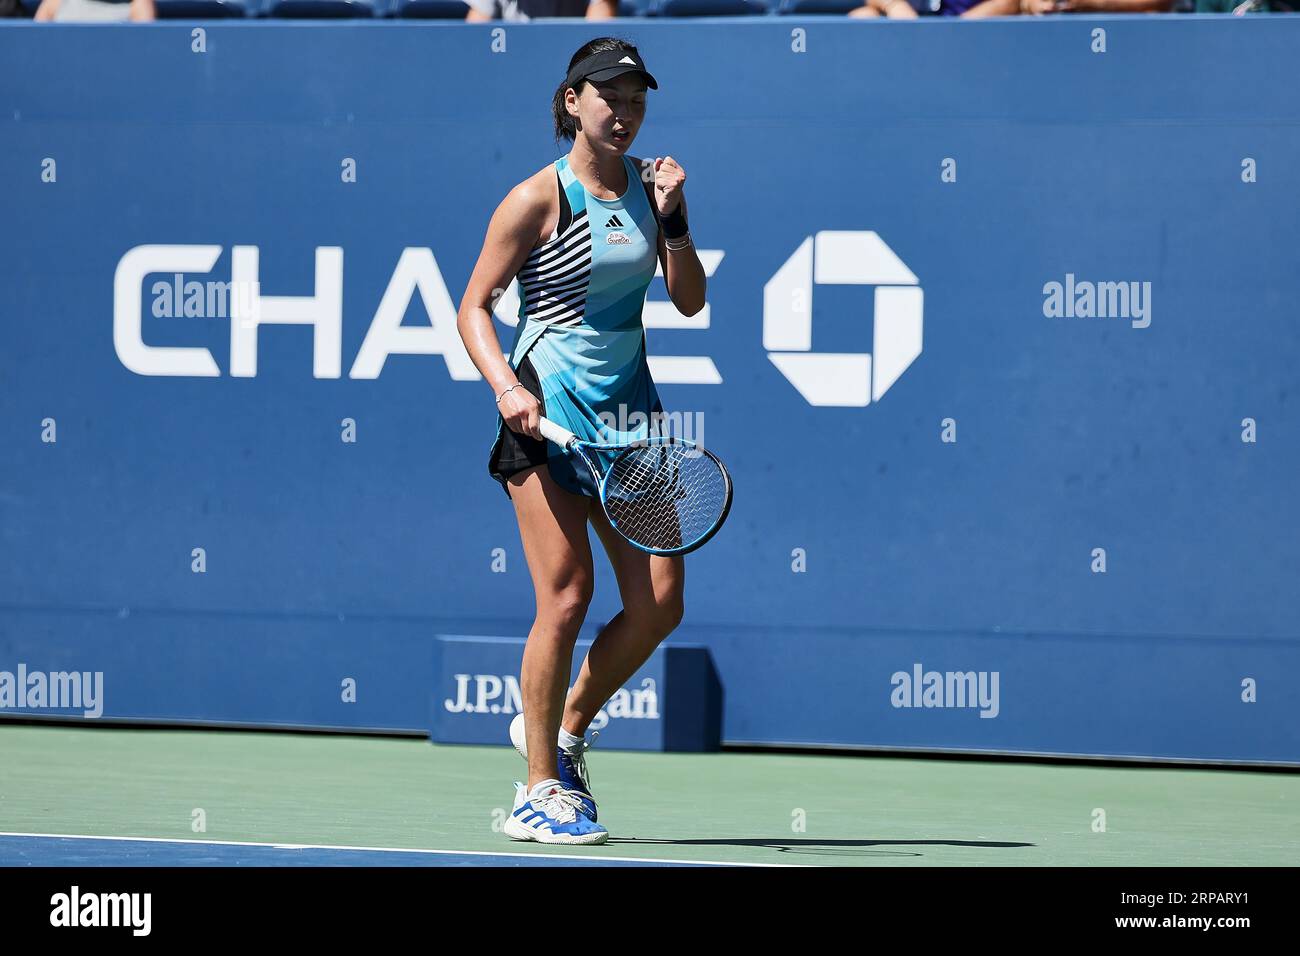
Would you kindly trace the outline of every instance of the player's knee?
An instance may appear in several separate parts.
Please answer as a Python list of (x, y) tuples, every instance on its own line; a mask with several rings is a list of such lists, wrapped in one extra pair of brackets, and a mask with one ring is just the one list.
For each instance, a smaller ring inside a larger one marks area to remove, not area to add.
[(660, 604), (660, 625), (663, 631), (665, 637), (678, 627), (684, 617), (684, 602), (681, 594), (677, 593), (672, 598)]
[(545, 611), (561, 625), (579, 626), (583, 622), (594, 593), (594, 580), (584, 576), (568, 583), (551, 594), (544, 602)]
[(636, 608), (633, 613), (643, 626), (661, 639), (667, 636), (680, 624), (684, 614), (684, 603), (680, 591), (674, 591)]

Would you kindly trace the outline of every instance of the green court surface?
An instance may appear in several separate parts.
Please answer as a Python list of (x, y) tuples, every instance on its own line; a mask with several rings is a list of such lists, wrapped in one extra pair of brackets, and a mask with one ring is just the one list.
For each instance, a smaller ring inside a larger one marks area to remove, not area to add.
[[(498, 830), (525, 764), (510, 747), (436, 746), (420, 739), (218, 731), (0, 725), (0, 831), (7, 833), (383, 848), (755, 864), (911, 866), (1294, 865), (1300, 856), (1300, 775), (1237, 770), (1165, 769), (845, 756), (730, 753), (696, 755), (591, 751), (587, 762), (610, 841), (603, 847), (569, 848), (512, 842)], [(201, 809), (207, 830), (197, 833), (191, 824)], [(1094, 830), (1104, 810), (1104, 833)]]

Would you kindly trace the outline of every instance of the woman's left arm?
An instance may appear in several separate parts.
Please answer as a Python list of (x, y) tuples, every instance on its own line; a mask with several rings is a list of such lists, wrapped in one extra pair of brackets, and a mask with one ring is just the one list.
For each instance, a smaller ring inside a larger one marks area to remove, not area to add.
[[(674, 218), (679, 208), (682, 218), (689, 212), (682, 188), (686, 178), (684, 170), (670, 156), (655, 160), (654, 198), (660, 225), (658, 240), (658, 252), (670, 298), (677, 310), (687, 317), (700, 312), (706, 303), (706, 275), (692, 242), (679, 249), (667, 249), (662, 221), (666, 218)], [(680, 244), (680, 239), (674, 241), (674, 245)]]

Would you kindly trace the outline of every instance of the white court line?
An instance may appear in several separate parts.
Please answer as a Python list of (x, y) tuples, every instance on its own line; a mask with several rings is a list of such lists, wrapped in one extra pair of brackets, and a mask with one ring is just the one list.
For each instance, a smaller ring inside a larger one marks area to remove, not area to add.
[(554, 853), (525, 853), (384, 847), (232, 841), (198, 840), (147, 837), (13, 832), (0, 831), (0, 836), (140, 842), (167, 843), (194, 845), (264, 847), (279, 849), (311, 849), (458, 855), (501, 857), (576, 859), (619, 862), (688, 864), (706, 866), (775, 867), (801, 866), (799, 864), (773, 863), (742, 863), (715, 861), (685, 860), (651, 857), (582, 856)]

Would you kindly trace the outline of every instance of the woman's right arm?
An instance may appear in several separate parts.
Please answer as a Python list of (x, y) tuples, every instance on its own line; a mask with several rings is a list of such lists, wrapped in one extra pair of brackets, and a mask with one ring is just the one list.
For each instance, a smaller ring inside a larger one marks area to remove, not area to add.
[(508, 288), (540, 236), (548, 208), (547, 201), (530, 179), (516, 187), (501, 203), (491, 218), (481, 252), (458, 311), (457, 329), (473, 362), (490, 385), (499, 410), (510, 430), (539, 439), (543, 438), (538, 428), (540, 409), (536, 398), (520, 385), (514, 371), (505, 359), (493, 322), (493, 309), (497, 298)]

